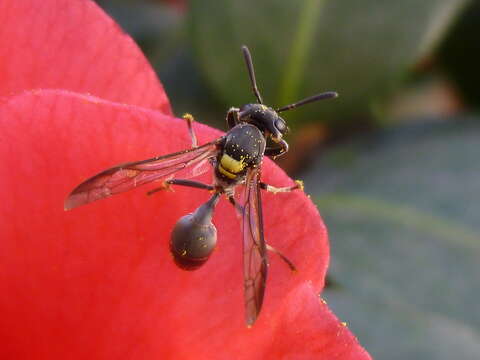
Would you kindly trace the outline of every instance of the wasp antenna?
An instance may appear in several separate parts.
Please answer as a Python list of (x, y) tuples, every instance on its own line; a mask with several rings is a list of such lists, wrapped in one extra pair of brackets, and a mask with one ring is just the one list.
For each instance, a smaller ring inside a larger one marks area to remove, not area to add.
[(314, 95), (292, 104), (284, 106), (276, 110), (276, 112), (281, 112), (293, 109), (303, 105), (321, 100), (334, 98), (338, 97), (338, 93), (331, 91), (330, 92), (326, 92)]
[(243, 49), (242, 50), (247, 67), (250, 79), (253, 92), (257, 99), (259, 104), (263, 104), (263, 102), (259, 91), (256, 82), (252, 59), (250, 52), (247, 46), (243, 45), (241, 49)]

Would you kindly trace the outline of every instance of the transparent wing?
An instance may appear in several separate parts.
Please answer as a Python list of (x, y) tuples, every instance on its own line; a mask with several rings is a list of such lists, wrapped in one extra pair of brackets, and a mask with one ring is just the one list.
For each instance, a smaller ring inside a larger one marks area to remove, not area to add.
[(217, 145), (221, 139), (217, 140), (198, 147), (167, 155), (136, 162), (132, 162), (119, 165), (106, 170), (96, 175), (77, 186), (66, 199), (64, 206), (66, 210), (117, 194), (154, 181), (159, 180), (166, 179), (176, 173), (183, 178), (187, 178), (197, 176), (208, 170), (208, 160), (217, 154)]
[(267, 275), (268, 261), (266, 253), (266, 247), (263, 230), (263, 220), (259, 182), (261, 173), (259, 168), (255, 168), (248, 171), (244, 188), (243, 197), (242, 235), (243, 239), (244, 265), (244, 287), (246, 318), (246, 322), (247, 326), (252, 326), (259, 314), (262, 306)]

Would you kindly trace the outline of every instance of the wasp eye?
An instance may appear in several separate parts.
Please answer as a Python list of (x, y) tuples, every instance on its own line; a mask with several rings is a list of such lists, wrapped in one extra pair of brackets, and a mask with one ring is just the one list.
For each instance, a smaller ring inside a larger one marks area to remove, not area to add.
[(280, 118), (278, 118), (275, 122), (275, 126), (282, 134), (286, 132), (288, 129), (284, 120)]

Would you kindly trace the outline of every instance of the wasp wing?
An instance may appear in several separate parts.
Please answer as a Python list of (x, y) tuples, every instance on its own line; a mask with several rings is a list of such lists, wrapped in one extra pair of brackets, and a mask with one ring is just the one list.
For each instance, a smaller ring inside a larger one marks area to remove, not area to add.
[(66, 199), (64, 206), (66, 210), (117, 194), (157, 180), (166, 179), (175, 173), (181, 172), (183, 179), (200, 175), (208, 170), (208, 161), (217, 154), (217, 145), (221, 139), (216, 140), (198, 147), (141, 161), (127, 163), (116, 166), (106, 170), (96, 175), (77, 186)]
[(259, 167), (248, 170), (244, 187), (243, 200), (242, 229), (244, 260), (244, 274), (245, 318), (247, 326), (252, 326), (259, 314), (262, 306), (264, 295), (267, 275), (268, 261), (266, 251), (266, 245), (263, 230), (263, 220), (260, 187), (259, 185), (261, 172)]

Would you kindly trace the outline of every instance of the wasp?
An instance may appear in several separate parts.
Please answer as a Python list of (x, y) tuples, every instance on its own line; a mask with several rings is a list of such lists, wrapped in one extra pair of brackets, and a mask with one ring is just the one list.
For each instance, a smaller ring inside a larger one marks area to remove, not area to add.
[[(245, 320), (248, 327), (252, 326), (260, 313), (265, 291), (268, 265), (267, 250), (275, 252), (294, 270), (294, 265), (281, 253), (266, 243), (264, 235), (261, 195), (261, 190), (273, 192), (287, 192), (302, 188), (301, 181), (290, 187), (275, 187), (261, 181), (261, 167), (264, 156), (275, 158), (288, 152), (288, 144), (283, 137), (289, 130), (285, 120), (278, 114), (318, 100), (333, 98), (338, 96), (336, 92), (325, 92), (304, 99), (295, 103), (275, 109), (265, 106), (257, 86), (251, 54), (246, 46), (241, 47), (248, 72), (253, 93), (258, 103), (250, 103), (239, 108), (231, 107), (227, 113), (226, 120), (229, 130), (225, 135), (215, 140), (199, 146), (192, 126), (193, 118), (190, 114), (184, 115), (193, 147), (186, 150), (145, 160), (127, 163), (112, 167), (88, 179), (76, 187), (65, 200), (65, 211), (76, 207), (156, 181), (161, 181), (163, 185), (148, 192), (149, 195), (174, 185), (209, 190), (213, 194), (208, 201), (200, 206), (192, 213), (181, 217), (172, 230), (170, 242), (170, 250), (177, 265), (186, 270), (195, 270), (206, 262), (215, 248), (217, 240), (216, 229), (212, 222), (213, 212), (221, 196), (224, 195), (236, 208), (241, 218), (241, 230), (243, 241), (243, 258), (245, 313)], [(213, 184), (206, 184), (191, 179), (213, 168)], [(241, 188), (241, 194), (236, 198), (235, 191)]]

